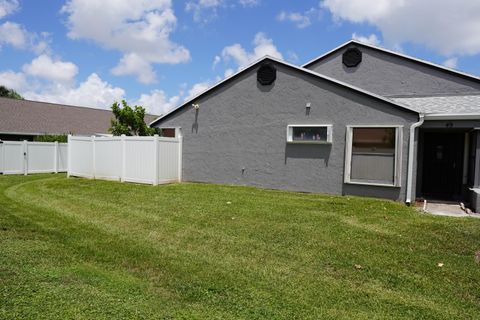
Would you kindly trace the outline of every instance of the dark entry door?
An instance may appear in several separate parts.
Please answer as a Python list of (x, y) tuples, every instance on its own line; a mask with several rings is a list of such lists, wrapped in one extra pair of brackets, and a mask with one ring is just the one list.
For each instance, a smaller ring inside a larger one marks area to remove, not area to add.
[(422, 187), (423, 195), (429, 197), (446, 200), (460, 200), (462, 188), (463, 160), (464, 138), (464, 133), (424, 132), (423, 172)]

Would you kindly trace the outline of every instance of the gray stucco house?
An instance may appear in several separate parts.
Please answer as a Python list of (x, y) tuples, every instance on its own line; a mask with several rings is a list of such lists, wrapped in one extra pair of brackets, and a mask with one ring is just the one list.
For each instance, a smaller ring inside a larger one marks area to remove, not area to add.
[(150, 125), (162, 128), (175, 128), (177, 133), (183, 135), (183, 180), (190, 181), (252, 185), (268, 188), (346, 195), (361, 195), (387, 198), (412, 203), (418, 198), (424, 198), (470, 202), (474, 209), (480, 208), (477, 197), (480, 180), (480, 78), (394, 52), (352, 40), (300, 67), (271, 57), (264, 57), (154, 121)]

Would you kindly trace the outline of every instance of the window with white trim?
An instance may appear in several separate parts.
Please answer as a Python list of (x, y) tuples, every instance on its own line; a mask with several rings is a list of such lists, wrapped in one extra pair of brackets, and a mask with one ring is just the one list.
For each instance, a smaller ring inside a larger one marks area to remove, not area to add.
[(352, 183), (392, 186), (400, 187), (401, 167), (402, 139), (402, 126), (347, 126), (345, 177), (345, 183)]
[(297, 143), (328, 144), (332, 143), (332, 125), (287, 125), (287, 143)]

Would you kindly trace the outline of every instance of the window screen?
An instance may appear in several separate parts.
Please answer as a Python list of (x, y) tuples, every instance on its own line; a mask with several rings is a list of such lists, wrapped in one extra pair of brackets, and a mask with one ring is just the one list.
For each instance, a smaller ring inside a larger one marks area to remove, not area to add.
[(351, 168), (350, 177), (351, 181), (361, 181), (377, 183), (393, 184), (395, 174), (396, 132), (396, 128), (353, 128)]

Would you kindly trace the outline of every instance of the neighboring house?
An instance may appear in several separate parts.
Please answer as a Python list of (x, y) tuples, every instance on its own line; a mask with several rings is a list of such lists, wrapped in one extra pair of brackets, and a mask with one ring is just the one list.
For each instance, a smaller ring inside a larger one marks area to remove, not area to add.
[(480, 78), (370, 45), (350, 41), (301, 67), (270, 57), (263, 58), (157, 119), (150, 125), (162, 128), (176, 128), (183, 136), (183, 180), (252, 185), (270, 188), (349, 195), (360, 195), (389, 198), (410, 203), (421, 197), (448, 200), (471, 201), (474, 208), (478, 208), (477, 196), (480, 179)]
[[(72, 106), (25, 100), (18, 100), (6, 98), (0, 98), (0, 140), (32, 140), (36, 136), (46, 134), (63, 135), (61, 134), (88, 135), (105, 135), (109, 134), (110, 122), (113, 117), (112, 111), (84, 107)], [(150, 115), (146, 115), (144, 120), (148, 123), (154, 120), (158, 116)]]

